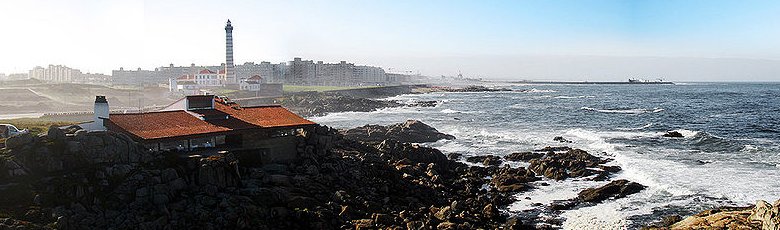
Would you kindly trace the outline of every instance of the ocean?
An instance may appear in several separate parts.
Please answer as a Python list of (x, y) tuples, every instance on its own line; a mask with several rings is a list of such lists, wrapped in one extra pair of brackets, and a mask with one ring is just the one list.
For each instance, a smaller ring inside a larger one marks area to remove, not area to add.
[[(336, 128), (349, 128), (370, 124), (386, 125), (416, 118), (458, 139), (426, 144), (448, 153), (460, 153), (466, 156), (491, 154), (503, 156), (515, 152), (528, 151), (549, 146), (569, 146), (583, 149), (594, 155), (614, 159), (607, 165), (619, 165), (624, 169), (611, 179), (626, 179), (648, 186), (643, 192), (622, 199), (610, 200), (594, 206), (566, 211), (559, 215), (564, 229), (618, 229), (635, 228), (657, 220), (670, 213), (692, 214), (709, 208), (727, 205), (749, 205), (760, 199), (772, 202), (780, 198), (780, 83), (680, 83), (673, 85), (512, 85), (513, 92), (438, 93), (402, 95), (385, 99), (411, 102), (435, 100), (440, 102), (436, 107), (409, 107), (389, 108), (371, 112), (343, 112), (312, 118), (316, 122)], [(511, 213), (523, 213), (534, 208), (533, 203), (548, 204), (553, 201), (574, 198), (580, 190), (609, 183), (580, 180), (553, 181), (545, 179), (550, 185), (517, 195), (518, 201), (505, 210)], [(668, 131), (679, 131), (684, 138), (661, 137)], [(552, 140), (559, 135), (573, 143), (561, 143)]]

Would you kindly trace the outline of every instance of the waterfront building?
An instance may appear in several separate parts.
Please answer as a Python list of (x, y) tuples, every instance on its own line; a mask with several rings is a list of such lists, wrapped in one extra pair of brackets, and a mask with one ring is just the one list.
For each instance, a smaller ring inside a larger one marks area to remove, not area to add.
[(93, 122), (80, 125), (89, 130), (107, 130), (125, 134), (135, 141), (141, 143), (151, 151), (162, 151), (197, 152), (197, 154), (215, 154), (220, 151), (230, 151), (236, 153), (244, 162), (267, 163), (291, 162), (298, 158), (298, 145), (304, 141), (301, 137), (312, 131), (316, 124), (278, 105), (271, 105), (244, 107), (226, 98), (209, 95), (196, 95), (182, 98), (163, 109), (155, 112), (109, 114), (108, 103), (104, 96), (98, 96), (95, 103), (95, 117)]

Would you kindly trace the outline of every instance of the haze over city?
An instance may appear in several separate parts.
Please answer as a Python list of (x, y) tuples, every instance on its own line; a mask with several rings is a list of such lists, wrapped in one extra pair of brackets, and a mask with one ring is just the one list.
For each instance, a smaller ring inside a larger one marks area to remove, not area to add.
[(572, 80), (624, 80), (629, 77), (663, 78), (674, 81), (776, 81), (780, 72), (780, 15), (780, 3), (773, 1), (477, 1), (229, 1), (163, 1), (1, 1), (0, 7), (10, 10), (0, 15), (0, 26), (5, 32), (0, 43), (0, 73), (25, 72), (36, 65), (63, 64), (88, 72), (107, 73), (121, 67), (151, 69), (172, 63), (178, 66), (199, 65), (218, 65), (224, 62), (224, 21), (231, 18), (237, 28), (235, 32), (235, 63), (269, 61), (275, 63), (289, 61), (294, 57), (331, 62), (344, 60), (358, 64), (380, 66), (390, 71), (411, 71), (431, 76), (462, 74), (489, 79)]

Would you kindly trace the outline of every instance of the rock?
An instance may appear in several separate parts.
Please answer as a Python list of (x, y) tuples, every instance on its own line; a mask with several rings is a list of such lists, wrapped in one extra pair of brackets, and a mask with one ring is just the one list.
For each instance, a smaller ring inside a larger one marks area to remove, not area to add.
[(407, 103), (406, 106), (413, 107), (436, 107), (434, 106), (438, 105), (438, 101), (412, 101), (414, 102)]
[(516, 152), (508, 155), (509, 156), (503, 157), (507, 160), (512, 161), (529, 161), (529, 160), (543, 157), (545, 155), (544, 153), (526, 152)]
[(440, 140), (446, 139), (448, 140), (455, 139), (454, 136), (438, 132), (435, 128), (416, 120), (408, 120), (406, 122), (387, 126), (373, 125), (369, 125), (341, 131), (345, 138), (367, 142), (381, 142), (385, 140), (393, 140), (401, 142), (414, 143), (434, 142)]
[(570, 147), (562, 146), (561, 147), (547, 146), (547, 147), (537, 150), (534, 151), (537, 152), (557, 152), (568, 151), (572, 149)]
[(585, 202), (589, 202), (598, 203), (611, 198), (621, 198), (631, 194), (638, 193), (646, 187), (640, 184), (626, 180), (619, 180), (613, 181), (606, 185), (596, 188), (589, 188), (582, 191), (578, 194), (578, 199)]
[[(669, 226), (672, 229), (761, 229), (761, 225), (757, 223), (751, 223), (748, 219), (752, 212), (751, 208), (718, 208), (720, 209), (707, 210), (693, 216), (691, 216)], [(669, 229), (664, 227), (659, 229)]]
[(590, 169), (599, 165), (607, 162), (607, 161), (587, 153), (586, 151), (578, 149), (570, 149), (566, 152), (561, 153), (554, 151), (550, 151), (543, 157), (530, 160), (530, 167), (535, 173), (543, 175), (548, 178), (558, 180), (563, 180), (570, 177), (584, 177), (598, 174), (598, 171)]
[(486, 166), (497, 166), (501, 164), (502, 162), (500, 157), (492, 155), (484, 155), (480, 156), (472, 156), (467, 158), (466, 161), (473, 163), (481, 163)]
[(6, 139), (5, 142), (6, 148), (11, 149), (16, 149), (24, 147), (30, 144), (34, 141), (34, 135), (29, 133), (23, 133)]
[(749, 221), (761, 223), (760, 225), (762, 229), (776, 230), (780, 229), (780, 200), (777, 200), (773, 205), (763, 200), (759, 200), (753, 208), (752, 213), (748, 218)]
[(51, 125), (53, 126), (50, 126), (47, 133), (47, 137), (49, 140), (56, 141), (61, 141), (65, 140), (66, 136), (66, 133), (55, 125)]
[(453, 230), (457, 229), (457, 225), (451, 222), (443, 222), (437, 225), (437, 229), (442, 230)]
[(450, 219), (450, 215), (452, 214), (451, 208), (449, 206), (445, 206), (445, 207), (441, 209), (433, 215), (436, 217), (436, 218), (442, 221), (445, 221)]
[(521, 167), (519, 168), (503, 167), (492, 174), (491, 183), (498, 191), (503, 192), (518, 192), (527, 190), (532, 187), (526, 183), (530, 182), (538, 180), (538, 179), (532, 171), (526, 169)]
[(563, 143), (572, 143), (572, 141), (566, 139), (560, 136), (558, 136), (553, 138), (553, 141), (557, 141)]
[(666, 133), (661, 136), (666, 137), (680, 138), (685, 137), (682, 134), (676, 131), (670, 131)]

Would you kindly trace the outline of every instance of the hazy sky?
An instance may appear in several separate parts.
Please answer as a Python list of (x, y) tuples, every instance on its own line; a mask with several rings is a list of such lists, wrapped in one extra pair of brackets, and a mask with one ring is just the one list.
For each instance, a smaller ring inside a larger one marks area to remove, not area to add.
[[(537, 79), (624, 79), (626, 74), (655, 74), (678, 80), (744, 80), (741, 67), (755, 80), (780, 80), (780, 36), (780, 1), (659, 0), (655, 1), (443, 1), (348, 1), (344, 0), (326, 1), (100, 1), (96, 0), (66, 1), (0, 1), (0, 73), (25, 72), (36, 65), (63, 64), (89, 72), (107, 73), (120, 67), (149, 69), (171, 63), (178, 65), (217, 65), (224, 62), (224, 23), (229, 18), (234, 22), (235, 62), (260, 61), (282, 62), (296, 57), (333, 62), (344, 60), (361, 64), (382, 66), (394, 70), (415, 70), (427, 75), (454, 74), (461, 70), (466, 75), (493, 78)], [(698, 70), (715, 71), (711, 68), (727, 68), (731, 73), (712, 79)], [(664, 59), (656, 66), (647, 66), (647, 57)], [(683, 57), (692, 64), (667, 66)], [(752, 65), (759, 65), (762, 72), (754, 74)]]

